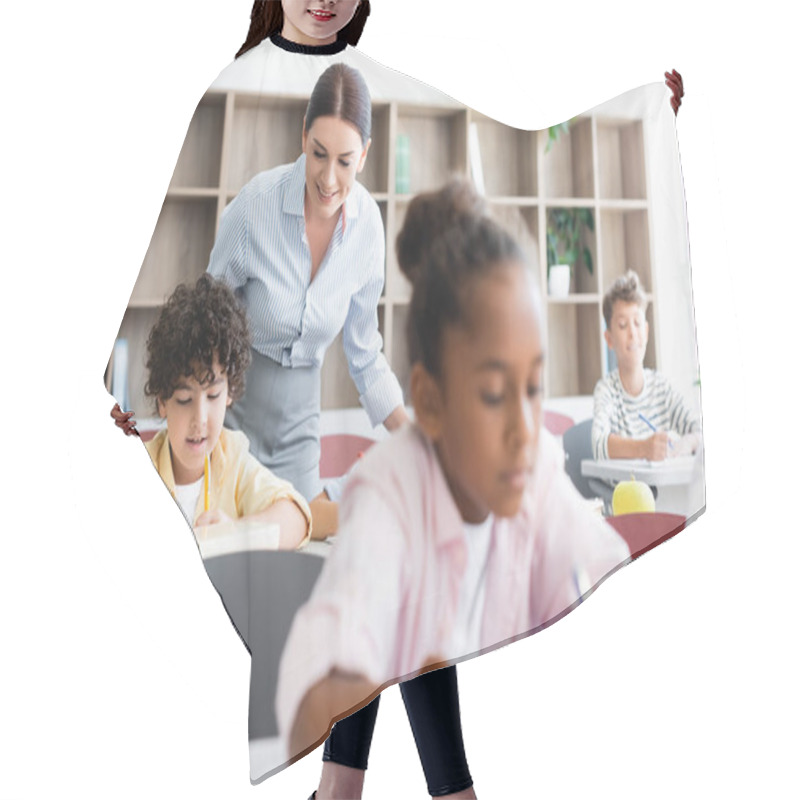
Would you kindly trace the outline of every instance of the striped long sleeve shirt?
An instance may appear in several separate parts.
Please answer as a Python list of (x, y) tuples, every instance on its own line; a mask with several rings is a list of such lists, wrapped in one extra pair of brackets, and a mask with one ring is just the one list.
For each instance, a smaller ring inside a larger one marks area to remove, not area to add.
[(674, 432), (681, 436), (702, 430), (700, 420), (692, 414), (681, 397), (662, 374), (650, 369), (644, 369), (644, 386), (639, 396), (633, 397), (625, 391), (617, 369), (597, 383), (594, 392), (594, 411), (592, 431), (592, 446), (595, 459), (608, 459), (608, 438), (611, 433), (634, 439), (646, 439), (654, 433), (640, 415), (649, 419), (659, 431)]
[(344, 350), (351, 376), (359, 392), (360, 400), (374, 426), (382, 422), (403, 400), (402, 391), (383, 354), (377, 309), (384, 282), (385, 244), (383, 224), (377, 204), (364, 187), (356, 181), (348, 195), (328, 250), (314, 279), (310, 284), (311, 257), (305, 230), (304, 205), (305, 183), (305, 154), (295, 162), (260, 173), (248, 183), (225, 210), (207, 271), (227, 282), (245, 304), (253, 337), (253, 348), (286, 367), (321, 366), (327, 348), (342, 330)]

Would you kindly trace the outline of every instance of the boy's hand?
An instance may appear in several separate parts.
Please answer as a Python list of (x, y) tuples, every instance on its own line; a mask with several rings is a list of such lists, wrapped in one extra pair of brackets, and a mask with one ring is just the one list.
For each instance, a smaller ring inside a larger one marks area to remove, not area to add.
[(687, 434), (679, 439), (671, 450), (669, 455), (674, 457), (681, 456), (686, 456), (693, 455), (697, 450), (699, 446), (699, 438), (694, 434)]
[(669, 435), (665, 432), (657, 432), (647, 439), (642, 441), (643, 449), (643, 458), (650, 461), (659, 461), (663, 460), (667, 457), (669, 448)]
[(136, 428), (136, 421), (133, 419), (134, 411), (123, 412), (118, 403), (115, 403), (110, 413), (111, 417), (115, 420), (115, 424), (128, 436), (133, 435), (140, 436)]
[(222, 511), (218, 509), (210, 509), (210, 510), (202, 512), (198, 517), (195, 524), (195, 528), (217, 524), (225, 522), (231, 522), (230, 517)]

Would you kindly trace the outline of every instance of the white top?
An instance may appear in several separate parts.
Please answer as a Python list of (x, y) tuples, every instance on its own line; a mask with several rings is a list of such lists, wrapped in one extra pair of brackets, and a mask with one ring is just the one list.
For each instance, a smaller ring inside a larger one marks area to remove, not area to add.
[(458, 606), (452, 640), (454, 648), (465, 654), (472, 654), (480, 649), (481, 624), (485, 602), (487, 565), (494, 517), (490, 514), (484, 522), (477, 524), (463, 523), (467, 552), (466, 566), (461, 585)]
[(459, 103), (437, 89), (381, 64), (350, 45), (338, 53), (325, 55), (290, 52), (275, 44), (268, 38), (227, 66), (210, 86), (212, 90), (276, 94), (290, 96), (308, 96), (320, 75), (332, 64), (342, 62), (359, 70), (366, 80), (372, 101), (393, 101), (414, 104), (460, 107)]
[(184, 516), (191, 526), (195, 516), (195, 512), (200, 494), (203, 488), (203, 476), (197, 481), (190, 484), (180, 485), (176, 484), (174, 495), (177, 502)]

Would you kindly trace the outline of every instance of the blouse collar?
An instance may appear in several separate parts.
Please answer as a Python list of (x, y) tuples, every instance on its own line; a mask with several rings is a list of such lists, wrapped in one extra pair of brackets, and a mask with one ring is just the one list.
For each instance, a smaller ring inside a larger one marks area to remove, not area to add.
[(276, 46), (289, 52), (311, 55), (331, 55), (338, 54), (347, 48), (347, 42), (345, 39), (338, 39), (333, 43), (322, 45), (307, 45), (301, 44), (288, 40), (279, 33), (275, 33), (270, 38), (271, 42)]

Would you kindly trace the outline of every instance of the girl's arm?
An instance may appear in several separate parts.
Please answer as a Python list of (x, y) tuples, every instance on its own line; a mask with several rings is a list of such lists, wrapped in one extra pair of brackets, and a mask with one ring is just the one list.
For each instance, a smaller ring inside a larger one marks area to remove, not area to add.
[(558, 446), (550, 435), (541, 434), (534, 494), (531, 505), (539, 517), (536, 546), (538, 551), (532, 565), (533, 572), (530, 586), (532, 605), (536, 610), (532, 623), (537, 625), (551, 621), (564, 613), (587, 591), (595, 586), (614, 570), (630, 558), (630, 552), (624, 541), (604, 519), (591, 510), (561, 466)]
[(289, 737), (289, 754), (298, 754), (317, 744), (328, 735), (332, 722), (349, 712), (354, 711), (370, 702), (379, 689), (363, 677), (334, 669), (331, 673), (316, 683), (305, 695), (299, 706)]
[(373, 487), (366, 488), (355, 474), (340, 505), (341, 529), (337, 543), (331, 550), (309, 600), (296, 614), (281, 659), (276, 697), (276, 709), (281, 735), (296, 745), (288, 751), (291, 758), (323, 736), (333, 720), (354, 706), (368, 701), (377, 687), (406, 672), (399, 660), (398, 649), (403, 641), (400, 620), (401, 613), (409, 613), (405, 589), (411, 556), (395, 511)]

